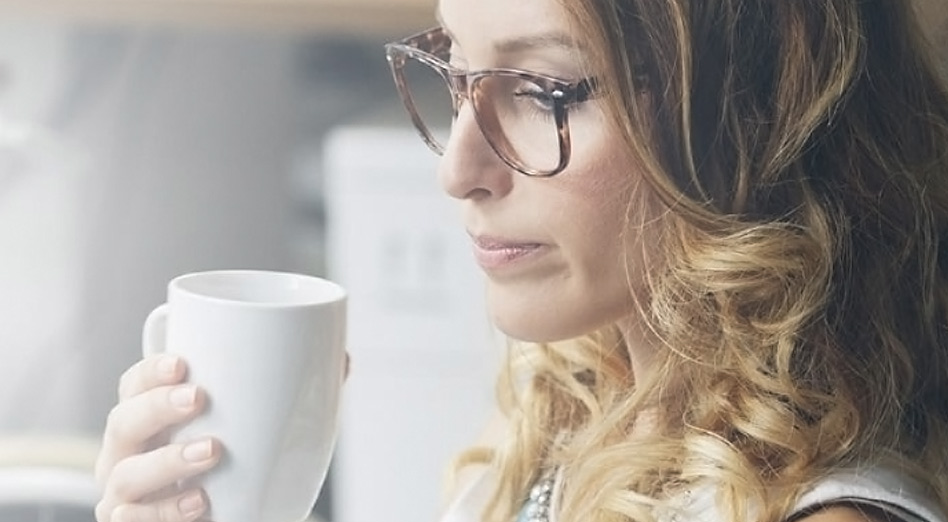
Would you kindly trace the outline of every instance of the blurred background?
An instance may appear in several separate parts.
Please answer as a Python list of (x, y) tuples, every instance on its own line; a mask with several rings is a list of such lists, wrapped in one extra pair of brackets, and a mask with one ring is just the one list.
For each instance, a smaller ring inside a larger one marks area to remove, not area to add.
[(164, 300), (166, 281), (181, 273), (218, 268), (259, 268), (302, 272), (339, 279), (350, 290), (350, 346), (354, 370), (346, 390), (338, 452), (316, 512), (331, 521), (435, 520), (441, 503), (443, 472), (449, 459), (475, 438), (491, 407), (494, 369), (502, 353), (484, 315), (480, 281), (451, 203), (439, 193), (434, 175), (435, 158), (409, 127), (385, 62), (382, 43), (434, 25), (432, 0), (213, 0), (0, 2), (0, 370), (0, 520), (90, 522), (97, 494), (89, 472), (120, 373), (140, 357), (140, 327), (148, 312)]
[[(436, 160), (409, 127), (385, 64), (382, 43), (433, 26), (433, 0), (419, 0), (0, 0), (0, 370), (0, 520), (90, 522), (97, 494), (89, 472), (120, 373), (139, 358), (141, 322), (164, 299), (166, 281), (181, 273), (218, 268), (266, 268), (327, 276), (346, 284), (351, 294), (350, 341), (354, 372), (346, 388), (342, 430), (330, 478), (315, 511), (332, 522), (435, 520), (442, 501), (443, 473), (450, 458), (474, 439), (491, 410), (493, 377), (504, 350), (484, 315), (480, 281), (450, 201), (439, 193), (434, 175)], [(947, 1), (917, 0), (937, 47), (948, 51)]]

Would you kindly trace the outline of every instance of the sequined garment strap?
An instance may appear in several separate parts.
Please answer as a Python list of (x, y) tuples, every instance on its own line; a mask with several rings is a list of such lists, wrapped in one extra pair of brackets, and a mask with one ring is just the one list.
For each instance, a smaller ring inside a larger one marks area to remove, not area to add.
[(551, 522), (552, 501), (554, 490), (556, 473), (551, 472), (543, 475), (534, 485), (531, 489), (529, 496), (519, 514), (517, 522)]

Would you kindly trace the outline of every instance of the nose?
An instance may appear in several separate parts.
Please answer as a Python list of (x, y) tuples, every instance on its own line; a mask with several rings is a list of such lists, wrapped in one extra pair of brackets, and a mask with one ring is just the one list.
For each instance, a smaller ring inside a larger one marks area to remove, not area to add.
[(438, 176), (443, 190), (449, 195), (457, 199), (482, 199), (502, 197), (512, 190), (515, 173), (495, 154), (481, 131), (470, 103), (460, 105), (457, 117), (452, 127), (451, 133), (438, 167)]

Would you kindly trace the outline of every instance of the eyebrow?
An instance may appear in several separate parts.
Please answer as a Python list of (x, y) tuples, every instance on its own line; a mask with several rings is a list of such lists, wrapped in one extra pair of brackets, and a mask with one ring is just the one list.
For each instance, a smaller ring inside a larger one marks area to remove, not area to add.
[[(570, 51), (584, 51), (583, 46), (574, 38), (562, 31), (549, 31), (549, 32), (511, 38), (494, 43), (493, 47), (499, 54), (514, 54), (536, 49), (558, 48)], [(444, 22), (439, 8), (435, 15), (437, 22), (452, 41), (457, 41)]]
[(505, 40), (495, 43), (494, 47), (499, 53), (510, 54), (536, 49), (551, 48), (559, 48), (572, 51), (580, 49), (575, 40), (564, 32), (552, 31), (545, 33), (513, 38)]

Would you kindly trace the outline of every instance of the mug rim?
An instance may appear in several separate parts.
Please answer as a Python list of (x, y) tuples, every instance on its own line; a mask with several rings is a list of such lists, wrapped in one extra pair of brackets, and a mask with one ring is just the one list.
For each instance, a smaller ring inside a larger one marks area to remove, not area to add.
[[(293, 272), (261, 269), (223, 269), (191, 272), (174, 277), (168, 284), (168, 294), (169, 302), (173, 294), (179, 293), (190, 297), (208, 301), (236, 305), (269, 308), (293, 308), (329, 305), (346, 301), (348, 295), (344, 287), (337, 282), (318, 276)], [(249, 277), (271, 283), (281, 283), (286, 286), (275, 290), (284, 292), (286, 298), (245, 298), (236, 296), (237, 287), (226, 288), (227, 284), (240, 279), (250, 281)], [(292, 292), (296, 292), (295, 296), (289, 297)]]

